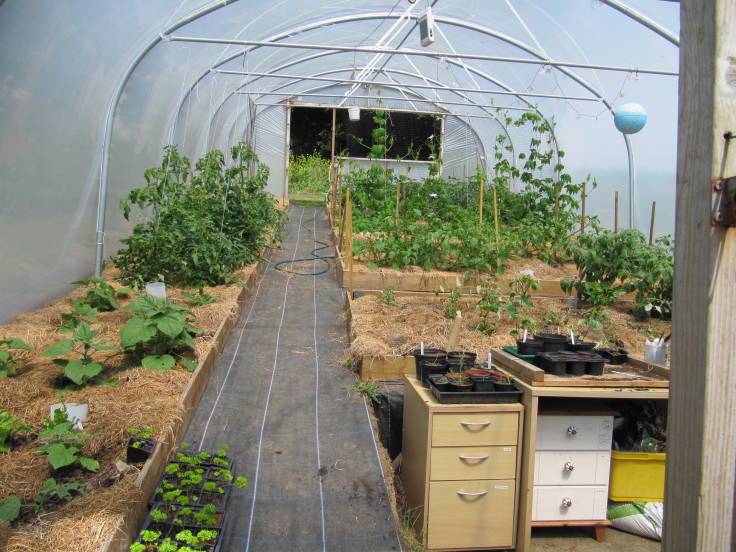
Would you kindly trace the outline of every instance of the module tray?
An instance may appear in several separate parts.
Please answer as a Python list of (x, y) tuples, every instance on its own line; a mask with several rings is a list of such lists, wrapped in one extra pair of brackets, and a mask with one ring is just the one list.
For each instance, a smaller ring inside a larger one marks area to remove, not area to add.
[(430, 380), (430, 390), (434, 397), (439, 403), (452, 404), (509, 403), (514, 403), (519, 402), (522, 392), (514, 381), (515, 391), (494, 391), (490, 392), (474, 391), (466, 392), (446, 391), (442, 391), (437, 388), (432, 380)]

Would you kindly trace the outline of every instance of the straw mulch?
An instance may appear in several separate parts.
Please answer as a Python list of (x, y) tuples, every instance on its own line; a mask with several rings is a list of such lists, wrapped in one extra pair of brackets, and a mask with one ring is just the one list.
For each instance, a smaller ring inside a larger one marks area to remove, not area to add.
[[(116, 460), (124, 460), (129, 428), (154, 427), (154, 439), (170, 439), (181, 422), (183, 412), (178, 400), (192, 375), (180, 366), (171, 371), (155, 372), (139, 367), (125, 369), (123, 356), (115, 356), (105, 363), (105, 374), (118, 380), (114, 386), (91, 386), (63, 393), (64, 402), (89, 403), (89, 416), (84, 425), (85, 432), (94, 436), (85, 443), (82, 455), (92, 457), (101, 462), (98, 473), (76, 471), (65, 474), (63, 469), (54, 474), (46, 458), (34, 453), (40, 443), (30, 435), (21, 434), (12, 451), (2, 455), (0, 466), (0, 500), (12, 494), (18, 495), (25, 504), (32, 501), (46, 479), (53, 476), (59, 481), (77, 481), (85, 484), (90, 492), (58, 509), (15, 527), (0, 526), (0, 550), (16, 551), (97, 552), (113, 535), (129, 504), (137, 498), (138, 490), (133, 483), (139, 471), (135, 467), (121, 474), (115, 467)], [(40, 354), (54, 341), (70, 336), (55, 332), (61, 323), (61, 312), (70, 311), (71, 300), (84, 296), (85, 288), (80, 286), (64, 298), (51, 301), (40, 310), (19, 315), (12, 323), (0, 326), (0, 338), (19, 337), (33, 347), (33, 351), (14, 351), (14, 356), (24, 360), (16, 377), (0, 378), (0, 406), (36, 429), (48, 417), (50, 404), (61, 402), (54, 380), (64, 371)], [(196, 320), (192, 325), (203, 332), (195, 339), (197, 359), (201, 359), (211, 345), (216, 332), (225, 319), (237, 315), (239, 287), (230, 285), (205, 288), (205, 292), (220, 299), (214, 303), (192, 309), (182, 294), (193, 290), (167, 288), (167, 297), (173, 302), (190, 308)], [(121, 308), (115, 311), (97, 313), (98, 323), (91, 325), (114, 346), (119, 345), (118, 332), (130, 315), (124, 308), (137, 294), (120, 298)], [(105, 279), (115, 287), (122, 287), (114, 279), (118, 274), (115, 268), (105, 270)], [(255, 268), (254, 264), (242, 270), (240, 278), (245, 281)], [(96, 359), (104, 360), (110, 352), (97, 353)]]
[[(351, 322), (351, 354), (354, 358), (408, 355), (424, 341), (425, 347), (447, 349), (452, 321), (444, 317), (444, 299), (429, 294), (425, 296), (397, 296), (398, 306), (388, 305), (379, 301), (377, 296), (363, 296), (352, 301)], [(492, 335), (487, 335), (474, 328), (481, 320), (475, 305), (479, 298), (466, 296), (461, 299), (461, 310), (463, 319), (456, 349), (475, 352), (483, 359), (490, 349), (515, 344), (510, 332), (515, 326), (506, 319), (501, 320)], [(608, 309), (610, 318), (607, 327), (614, 331), (625, 347), (634, 355), (643, 356), (646, 329), (650, 329), (666, 335), (671, 331), (671, 323), (656, 320), (638, 321), (631, 312), (631, 306), (621, 305)], [(531, 312), (532, 318), (539, 323), (545, 311), (553, 311), (563, 314), (573, 325), (586, 311), (566, 307), (561, 299), (551, 298), (534, 298)], [(590, 334), (587, 340), (596, 340), (601, 336)], [(549, 332), (559, 328), (547, 328)]]

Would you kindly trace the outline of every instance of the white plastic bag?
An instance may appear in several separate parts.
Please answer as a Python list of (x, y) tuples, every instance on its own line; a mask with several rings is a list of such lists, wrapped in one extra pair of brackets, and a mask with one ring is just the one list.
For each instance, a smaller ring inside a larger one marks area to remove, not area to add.
[(613, 523), (613, 527), (620, 530), (648, 538), (661, 541), (662, 536), (663, 514), (663, 503), (659, 502), (609, 502), (607, 517)]

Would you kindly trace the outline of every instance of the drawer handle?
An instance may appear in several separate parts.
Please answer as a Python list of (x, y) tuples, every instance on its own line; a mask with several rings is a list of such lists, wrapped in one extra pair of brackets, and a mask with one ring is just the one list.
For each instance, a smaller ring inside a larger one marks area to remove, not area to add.
[(460, 491), (457, 491), (457, 494), (463, 496), (474, 496), (472, 497), (479, 496), (483, 496), (489, 493), (487, 492), (489, 491), (485, 491), (477, 493), (468, 493)]
[(568, 497), (566, 497), (562, 499), (562, 504), (561, 502), (562, 507), (567, 508), (571, 507), (572, 505), (572, 499)]
[(569, 471), (570, 472), (574, 470), (575, 469), (575, 465), (573, 462), (569, 462), (569, 461), (565, 463), (564, 468), (565, 471)]
[(460, 455), (458, 458), (462, 460), (472, 460), (483, 461), (489, 458), (489, 455), (481, 456), (480, 457), (468, 456)]
[(464, 426), (482, 426), (484, 427), (490, 425), (491, 423), (490, 421), (484, 422), (471, 422), (461, 421), (460, 424)]
[(571, 436), (573, 436), (577, 434), (577, 428), (574, 426), (569, 426), (567, 429), (567, 434)]

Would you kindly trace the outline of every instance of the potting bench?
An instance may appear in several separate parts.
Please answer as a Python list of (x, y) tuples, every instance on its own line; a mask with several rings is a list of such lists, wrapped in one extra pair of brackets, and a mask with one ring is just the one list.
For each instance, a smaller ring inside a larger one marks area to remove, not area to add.
[[(522, 398), (524, 422), (523, 440), (521, 444), (520, 488), (517, 527), (516, 551), (522, 552), (530, 550), (531, 538), (531, 527), (536, 526), (590, 526), (596, 528), (596, 538), (602, 540), (606, 524), (605, 511), (601, 519), (593, 519), (589, 516), (582, 520), (560, 520), (545, 522), (535, 522), (533, 513), (537, 444), (537, 435), (540, 428), (540, 399), (555, 398), (565, 399), (564, 403), (566, 410), (584, 415), (590, 420), (596, 416), (605, 417), (607, 413), (590, 411), (590, 400), (648, 400), (666, 400), (669, 396), (668, 384), (657, 387), (625, 387), (612, 382), (607, 387), (597, 386), (586, 386), (577, 381), (577, 386), (535, 385), (533, 380), (518, 377), (519, 360), (503, 350), (494, 350), (493, 354), (494, 364), (515, 378), (519, 387), (523, 390)], [(658, 366), (656, 370), (661, 374), (665, 374), (666, 368)], [(605, 429), (600, 425), (595, 429), (599, 433)], [(587, 449), (603, 449), (594, 444)], [(595, 497), (589, 498), (591, 504), (595, 502)], [(606, 424), (602, 419), (600, 424)]]

